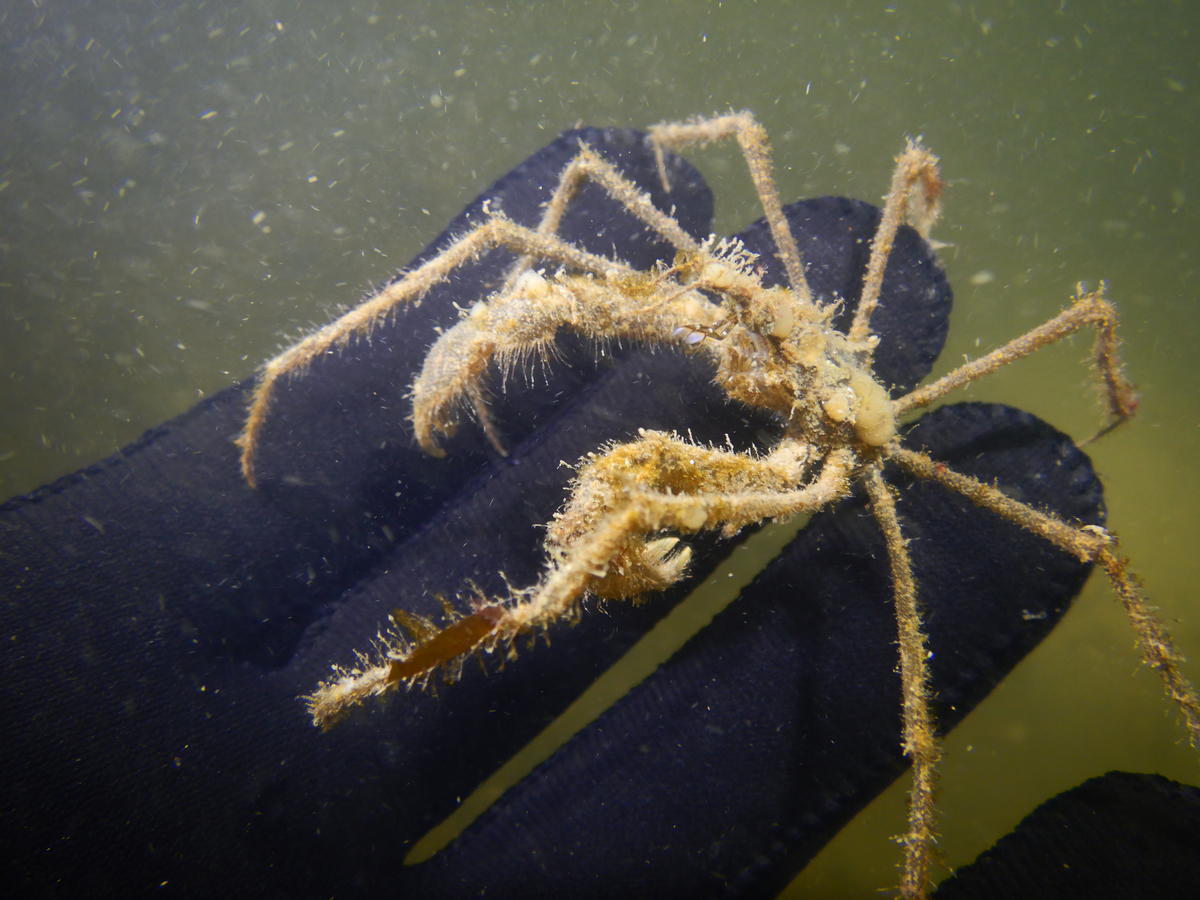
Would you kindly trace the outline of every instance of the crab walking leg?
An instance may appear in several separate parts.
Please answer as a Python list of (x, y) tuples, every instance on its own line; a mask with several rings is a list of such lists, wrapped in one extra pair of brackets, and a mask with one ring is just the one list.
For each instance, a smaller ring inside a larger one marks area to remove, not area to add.
[(1104, 387), (1114, 426), (1135, 414), (1138, 404), (1138, 395), (1132, 383), (1125, 377), (1119, 353), (1118, 320), (1115, 308), (1105, 299), (1102, 288), (1094, 292), (1077, 294), (1070, 306), (1048, 321), (978, 359), (968, 362), (933, 382), (917, 389), (895, 401), (895, 413), (899, 415), (927, 406), (944, 395), (970, 383), (1044, 347), (1066, 337), (1087, 326), (1094, 326), (1097, 330), (1094, 362)]
[(581, 142), (579, 153), (564, 170), (554, 196), (548, 205), (538, 230), (546, 233), (555, 233), (570, 201), (587, 180), (600, 186), (618, 203), (678, 249), (696, 252), (699, 248), (698, 242), (681, 227), (676, 220), (656, 207), (649, 197), (615, 167), (586, 144)]
[(261, 433), (266, 421), (275, 386), (280, 379), (301, 372), (318, 357), (335, 346), (343, 345), (354, 335), (368, 333), (376, 321), (403, 303), (416, 302), (435, 285), (445, 279), (457, 268), (475, 259), (488, 250), (499, 247), (552, 260), (570, 268), (603, 276), (613, 272), (634, 273), (626, 264), (589, 253), (552, 236), (544, 235), (496, 215), (459, 239), (442, 252), (403, 277), (388, 284), (366, 301), (268, 361), (253, 393), (244, 429), (237, 442), (241, 449), (241, 469), (250, 487), (256, 486), (255, 456)]
[(607, 506), (615, 511), (603, 516), (591, 531), (555, 557), (540, 583), (526, 590), (514, 591), (513, 603), (493, 602), (478, 605), (473, 612), (411, 645), (389, 647), (387, 659), (349, 671), (339, 670), (333, 680), (322, 684), (306, 699), (315, 725), (328, 730), (354, 706), (398, 683), (424, 683), (437, 668), (452, 671), (468, 654), (510, 646), (516, 637), (574, 615), (580, 600), (607, 572), (611, 564), (633, 537), (663, 530), (687, 533), (746, 524), (768, 518), (784, 518), (819, 509), (846, 494), (855, 460), (853, 452), (843, 449), (829, 455), (817, 477), (803, 488), (779, 492), (749, 492), (717, 496), (691, 496), (634, 490)]
[(1115, 554), (1116, 538), (1098, 526), (1076, 526), (1014, 500), (996, 488), (950, 469), (924, 454), (904, 449), (897, 449), (890, 457), (916, 476), (938, 482), (966, 497), (974, 503), (1040, 536), (1084, 562), (1097, 562), (1106, 573), (1126, 611), (1146, 665), (1158, 673), (1168, 696), (1183, 716), (1189, 741), (1200, 752), (1200, 702), (1195, 689), (1182, 670), (1184, 659), (1175, 647), (1168, 631), (1149, 606), (1140, 587), (1128, 570), (1128, 561)]
[[(468, 399), (479, 414), (486, 433), (490, 422), (478, 384), (494, 359), (507, 371), (519, 358), (548, 350), (560, 326), (568, 328), (583, 336), (600, 340), (625, 338), (661, 344), (670, 339), (677, 329), (715, 328), (722, 316), (721, 310), (697, 291), (684, 289), (672, 281), (663, 281), (654, 275), (628, 274), (616, 286), (605, 279), (570, 275), (545, 276), (526, 270), (509, 290), (475, 304), (459, 322), (439, 336), (430, 350), (412, 388), (414, 434), (423, 451), (438, 457), (445, 453), (438, 445), (438, 435), (451, 435), (458, 424), (457, 409)], [(645, 301), (640, 307), (631, 307), (627, 291), (635, 281)], [(712, 353), (710, 347), (691, 345), (693, 352)], [(488, 437), (499, 450), (498, 436), (491, 432)]]
[[(701, 246), (670, 216), (658, 209), (648, 196), (614, 166), (581, 141), (580, 151), (563, 170), (553, 194), (537, 227), (538, 233), (549, 236), (557, 234), (570, 203), (583, 185), (589, 181), (597, 184), (626, 210), (652, 229), (678, 249), (696, 253)], [(519, 258), (510, 270), (501, 291), (512, 287), (520, 276), (532, 266), (536, 256), (526, 254)]]
[(1129, 570), (1128, 560), (1117, 556), (1110, 547), (1104, 547), (1095, 558), (1107, 575), (1123, 605), (1134, 630), (1145, 664), (1159, 674), (1168, 697), (1183, 714), (1193, 749), (1200, 751), (1200, 702), (1193, 686), (1182, 672), (1182, 665), (1185, 661), (1175, 647), (1168, 631), (1146, 602), (1142, 590)]
[[(897, 158), (891, 185), (872, 244), (858, 306), (848, 334), (852, 342), (865, 345), (871, 338), (871, 318), (878, 304), (885, 270), (899, 227), (907, 221), (915, 226), (922, 237), (927, 237), (940, 212), (940, 197), (942, 186), (937, 157), (919, 143), (909, 140), (902, 154)], [(921, 190), (913, 193), (919, 182)]]
[(908, 830), (902, 839), (905, 860), (900, 893), (904, 898), (923, 898), (927, 894), (935, 834), (936, 809), (934, 796), (940, 749), (929, 704), (930, 694), (928, 680), (926, 640), (921, 625), (916, 586), (906, 542), (901, 531), (894, 499), (877, 465), (872, 465), (864, 472), (864, 481), (874, 515), (883, 533), (890, 562), (898, 631), (903, 719), (902, 751), (912, 762), (913, 781), (908, 804)]
[(737, 141), (747, 165), (777, 249), (777, 254), (784, 266), (790, 285), (803, 302), (812, 304), (813, 297), (805, 275), (798, 247), (786, 218), (774, 179), (770, 144), (766, 130), (748, 110), (721, 116), (697, 119), (682, 123), (661, 123), (650, 127), (649, 133), (654, 145), (661, 180), (665, 189), (669, 189), (663, 154), (664, 149), (677, 150), (692, 144), (703, 145), (733, 136)]

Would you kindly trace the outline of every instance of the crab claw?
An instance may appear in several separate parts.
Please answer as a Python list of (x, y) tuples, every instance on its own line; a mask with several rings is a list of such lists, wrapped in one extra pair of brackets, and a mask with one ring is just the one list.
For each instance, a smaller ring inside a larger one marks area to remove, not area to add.
[(666, 589), (683, 578), (692, 557), (692, 549), (686, 545), (680, 546), (679, 538), (667, 536), (648, 540), (636, 539), (616, 558), (608, 565), (606, 572), (589, 585), (589, 590), (599, 596), (611, 599), (634, 599)]
[(432, 456), (441, 457), (446, 454), (439, 444), (439, 436), (451, 437), (457, 427), (460, 408), (471, 395), (478, 392), (478, 384), (494, 349), (473, 318), (468, 316), (443, 333), (433, 345), (412, 388), (412, 417), (415, 437), (423, 451)]

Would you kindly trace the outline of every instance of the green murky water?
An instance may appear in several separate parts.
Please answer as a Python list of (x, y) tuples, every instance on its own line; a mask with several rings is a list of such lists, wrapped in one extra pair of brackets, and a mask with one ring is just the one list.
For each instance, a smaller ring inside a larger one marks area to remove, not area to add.
[[(1184, 2), (1029, 3), (551, 3), (489, 8), (455, 4), (300, 4), (283, 0), (175, 7), (140, 0), (126, 3), (8, 4), (0, 26), (0, 495), (21, 492), (99, 458), (248, 373), (287, 338), (325, 319), (409, 258), (483, 185), (574, 123), (638, 125), (732, 108), (753, 108), (774, 135), (784, 199), (832, 192), (878, 200), (904, 135), (920, 133), (942, 157), (950, 188), (939, 236), (958, 299), (942, 369), (1056, 313), (1078, 280), (1107, 279), (1123, 314), (1127, 359), (1145, 394), (1140, 418), (1093, 449), (1107, 486), (1112, 523), (1183, 645), (1200, 661), (1196, 458), (1200, 458), (1196, 234), (1200, 233), (1200, 178), (1194, 153), (1200, 119), (1200, 74), (1194, 42), (1200, 15)], [(950, 739), (943, 792), (945, 862), (963, 865), (1045, 797), (1111, 768), (1158, 772), (1195, 783), (1198, 774), (1151, 676), (1138, 670), (1125, 624), (1103, 584), (1094, 581), (1066, 622)], [(1081, 438), (1100, 420), (1089, 392), (1082, 339), (978, 385), (969, 396), (1019, 404)], [(797, 896), (842, 896), (891, 884), (903, 799), (895, 789), (838, 839), (795, 885)], [(733, 152), (695, 154), (718, 193), (718, 230), (732, 231), (757, 215), (750, 186)]]

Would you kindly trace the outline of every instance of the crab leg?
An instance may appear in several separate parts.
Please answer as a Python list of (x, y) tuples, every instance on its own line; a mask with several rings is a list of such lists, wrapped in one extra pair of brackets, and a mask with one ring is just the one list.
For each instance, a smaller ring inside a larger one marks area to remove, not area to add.
[(866, 468), (863, 478), (874, 515), (883, 533), (890, 562), (899, 639), (903, 729), (902, 748), (912, 762), (913, 778), (908, 807), (908, 830), (901, 840), (904, 850), (904, 865), (900, 894), (906, 898), (923, 898), (927, 895), (934, 844), (936, 812), (935, 800), (936, 770), (941, 754), (931, 709), (926, 640), (922, 628), (911, 561), (898, 519), (894, 498), (877, 465)]
[(1116, 539), (1101, 527), (1072, 525), (1009, 497), (997, 488), (952, 470), (921, 453), (898, 448), (890, 457), (916, 476), (938, 482), (964, 496), (972, 502), (1038, 535), (1084, 562), (1097, 562), (1106, 573), (1130, 620), (1146, 665), (1160, 674), (1166, 693), (1184, 718), (1190, 743), (1200, 752), (1200, 697), (1182, 670), (1183, 657), (1175, 647), (1168, 631), (1146, 602), (1144, 594), (1128, 570), (1128, 562), (1115, 553)]
[(1094, 326), (1097, 330), (1094, 363), (1104, 386), (1113, 425), (1119, 424), (1135, 414), (1138, 404), (1138, 396), (1132, 383), (1125, 377), (1118, 349), (1119, 341), (1117, 335), (1118, 320), (1115, 308), (1105, 298), (1102, 289), (1089, 293), (1078, 293), (1067, 308), (1048, 321), (978, 359), (968, 362), (933, 382), (917, 389), (894, 401), (897, 416), (927, 406), (947, 393), (966, 385), (1046, 346), (1064, 338), (1087, 326)]
[(267, 362), (253, 393), (244, 429), (237, 442), (241, 449), (241, 467), (244, 478), (251, 487), (256, 486), (255, 457), (276, 384), (281, 379), (301, 372), (317, 358), (332, 349), (343, 345), (354, 336), (368, 333), (375, 322), (405, 303), (416, 302), (436, 284), (444, 280), (457, 268), (477, 258), (487, 250), (499, 247), (552, 260), (573, 269), (598, 275), (620, 272), (635, 273), (627, 264), (589, 253), (562, 240), (518, 225), (496, 214), (419, 267), (387, 285), (361, 304)]
[[(870, 321), (879, 301), (885, 269), (900, 225), (907, 221), (914, 225), (922, 237), (927, 237), (940, 212), (940, 198), (942, 183), (938, 168), (938, 158), (919, 143), (910, 140), (897, 160), (891, 185), (872, 244), (859, 302), (848, 334), (852, 342), (865, 346), (871, 335)], [(921, 190), (913, 193), (919, 183)]]
[[(660, 540), (645, 542), (645, 536), (660, 531), (690, 533), (721, 528), (736, 528), (768, 518), (785, 518), (822, 508), (847, 493), (854, 454), (841, 449), (829, 455), (816, 478), (800, 488), (783, 491), (749, 485), (745, 492), (717, 495), (704, 493), (686, 494), (630, 488), (599, 499), (589, 526), (565, 547), (556, 548), (550, 565), (539, 583), (506, 599), (480, 603), (468, 616), (419, 636), (416, 644), (399, 643), (389, 647), (387, 658), (359, 670), (339, 672), (339, 677), (323, 684), (307, 699), (314, 724), (326, 729), (337, 723), (352, 707), (398, 683), (425, 683), (433, 671), (440, 669), (454, 673), (466, 656), (512, 645), (515, 638), (574, 615), (583, 596), (604, 580), (618, 559), (639, 541), (658, 554), (662, 566), (677, 579), (682, 577), (687, 557), (680, 562), (666, 559), (672, 548)], [(759, 468), (758, 479), (768, 483), (780, 479), (779, 461), (750, 459), (731, 452), (708, 450), (709, 454), (723, 455), (742, 467)], [(662, 448), (668, 457), (684, 446), (692, 453), (707, 450), (670, 437)], [(588, 463), (593, 466), (604, 466), (608, 453)], [(659, 437), (648, 432), (643, 439)]]
[(649, 129), (659, 163), (659, 171), (664, 187), (668, 187), (662, 153), (665, 148), (675, 150), (693, 144), (702, 145), (731, 137), (736, 139), (744, 157), (776, 246), (778, 255), (787, 273), (789, 284), (803, 302), (811, 304), (813, 300), (796, 242), (786, 218), (774, 179), (770, 145), (766, 130), (748, 110), (721, 116), (697, 119), (684, 123), (660, 123)]

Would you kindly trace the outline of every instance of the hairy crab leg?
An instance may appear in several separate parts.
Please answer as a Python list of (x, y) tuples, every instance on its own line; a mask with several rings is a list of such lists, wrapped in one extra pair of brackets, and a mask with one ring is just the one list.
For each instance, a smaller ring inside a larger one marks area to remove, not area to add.
[(446, 278), (458, 267), (477, 258), (488, 249), (500, 247), (553, 260), (571, 268), (603, 276), (613, 272), (635, 273), (633, 269), (624, 263), (589, 253), (561, 240), (518, 225), (500, 215), (494, 215), (422, 265), (386, 286), (359, 306), (290, 347), (266, 363), (253, 393), (244, 430), (236, 441), (241, 449), (241, 467), (244, 478), (252, 488), (256, 485), (255, 456), (260, 436), (267, 419), (275, 385), (280, 379), (302, 371), (321, 355), (336, 346), (344, 345), (353, 335), (368, 333), (375, 322), (403, 303), (416, 302), (432, 287)]
[(902, 699), (903, 752), (911, 759), (913, 773), (908, 805), (908, 830), (901, 840), (904, 850), (904, 864), (900, 894), (906, 898), (924, 898), (927, 893), (935, 841), (936, 807), (935, 803), (936, 769), (941, 753), (931, 710), (926, 638), (922, 629), (916, 586), (906, 540), (903, 536), (891, 490), (884, 480), (879, 465), (875, 464), (865, 470), (863, 478), (873, 513), (883, 533), (890, 563), (898, 634)]
[[(542, 235), (556, 235), (570, 203), (582, 186), (589, 181), (598, 185), (627, 210), (678, 249), (696, 253), (700, 248), (698, 242), (681, 227), (675, 219), (659, 210), (646, 194), (616, 168), (581, 140), (579, 153), (564, 167), (554, 192), (536, 229)], [(537, 256), (526, 254), (520, 257), (507, 274), (501, 293), (511, 288), (522, 274), (531, 268)]]
[(559, 190), (547, 211), (547, 220), (553, 220), (555, 228), (562, 214), (560, 209), (587, 179), (599, 185), (614, 199), (623, 205), (625, 209), (651, 228), (678, 249), (694, 252), (699, 250), (699, 243), (681, 227), (675, 219), (658, 209), (651, 201), (649, 196), (585, 143), (581, 143), (580, 151), (564, 171)]
[[(523, 348), (545, 346), (560, 324), (573, 325), (582, 333), (594, 332), (594, 337), (619, 336), (619, 331), (598, 326), (620, 319), (602, 314), (591, 315), (574, 302), (571, 313), (557, 317), (548, 309), (537, 309), (527, 304), (519, 328), (500, 331), (495, 347), (483, 346), (482, 333), (486, 330), (477, 322), (467, 326), (460, 322), (436, 342), (429, 359), (413, 387), (414, 413), (418, 442), (425, 451), (435, 456), (441, 453), (433, 436), (435, 430), (446, 434), (453, 425), (450, 415), (429, 415), (424, 411), (431, 406), (442, 412), (465, 394), (489, 442), (502, 456), (507, 453), (477, 382), (491, 356), (512, 357)], [(699, 259), (712, 259), (711, 254), (670, 216), (658, 209), (648, 195), (584, 142), (564, 170), (535, 232), (547, 239), (554, 239), (572, 199), (586, 182), (597, 184), (616, 202), (677, 249)], [(545, 280), (524, 278), (541, 254), (523, 253), (511, 267), (499, 292), (472, 310), (473, 316), (522, 300), (528, 285), (546, 286)], [(659, 309), (647, 308), (657, 314), (644, 325), (628, 322), (642, 339), (667, 338), (678, 328), (697, 329), (715, 324), (715, 317), (700, 309), (698, 296), (689, 303), (694, 315), (672, 319)], [(659, 276), (642, 277), (623, 271), (616, 289), (648, 291)], [(452, 356), (456, 368), (454, 377), (436, 377), (434, 373), (447, 371), (440, 359)], [(472, 332), (474, 352), (465, 350), (463, 328)], [(548, 289), (539, 291), (541, 301), (548, 297)], [(582, 291), (594, 299), (598, 290)], [(427, 399), (433, 394), (443, 397), (439, 402)]]
[(607, 511), (574, 543), (557, 554), (539, 584), (515, 592), (510, 602), (492, 601), (479, 604), (469, 615), (420, 637), (415, 645), (379, 635), (386, 648), (386, 658), (357, 670), (338, 670), (335, 679), (321, 684), (307, 700), (314, 724), (326, 730), (334, 725), (354, 706), (398, 683), (425, 683), (435, 669), (452, 671), (470, 654), (510, 646), (515, 638), (573, 615), (585, 593), (607, 573), (609, 567), (633, 537), (664, 530), (689, 533), (775, 518), (785, 518), (824, 507), (846, 493), (856, 456), (850, 450), (831, 452), (817, 476), (803, 487), (788, 491), (754, 491), (716, 496), (689, 495), (637, 490), (628, 492), (620, 501), (602, 504)]
[(700, 118), (684, 123), (660, 123), (648, 129), (655, 148), (660, 174), (664, 187), (668, 187), (663, 153), (664, 149), (677, 150), (692, 144), (702, 145), (731, 137), (736, 139), (747, 165), (777, 249), (777, 253), (784, 266), (791, 287), (803, 302), (812, 304), (814, 299), (806, 278), (798, 247), (787, 221), (774, 180), (770, 144), (766, 130), (749, 111), (743, 111), (722, 116)]
[(1118, 319), (1114, 306), (1106, 300), (1102, 288), (1090, 293), (1078, 292), (1068, 307), (1051, 319), (980, 358), (966, 363), (931, 383), (918, 388), (894, 402), (896, 414), (900, 415), (926, 406), (948, 393), (974, 381), (1088, 326), (1094, 326), (1097, 330), (1094, 363), (1105, 389), (1110, 414), (1115, 425), (1125, 421), (1135, 413), (1138, 405), (1138, 396), (1134, 387), (1124, 374), (1119, 352)]
[[(528, 270), (506, 291), (475, 304), (454, 326), (441, 334), (431, 348), (412, 387), (412, 419), (418, 444), (429, 455), (442, 455), (437, 436), (452, 434), (458, 422), (456, 412), (466, 398), (478, 408), (484, 404), (478, 384), (494, 359), (505, 372), (522, 356), (548, 350), (560, 328), (567, 328), (585, 337), (597, 339), (627, 338), (656, 343), (668, 342), (675, 330), (714, 327), (723, 315), (719, 307), (694, 290), (674, 290), (635, 316), (628, 314), (628, 293), (633, 283), (649, 298), (660, 296), (662, 286), (654, 276), (622, 275), (616, 285), (602, 278), (556, 274), (546, 277)], [(486, 433), (491, 426), (490, 415), (480, 417)], [(707, 347), (693, 347), (693, 352), (709, 352)], [(489, 438), (498, 443), (494, 429)]]
[[(880, 298), (885, 270), (899, 227), (906, 222), (913, 224), (922, 238), (927, 238), (940, 213), (940, 196), (943, 186), (938, 167), (938, 158), (920, 144), (910, 140), (905, 149), (897, 158), (891, 185), (872, 244), (859, 301), (848, 335), (852, 343), (866, 346), (871, 337), (871, 319)], [(920, 184), (920, 191), (913, 191)]]
[(899, 448), (890, 456), (912, 474), (942, 484), (982, 507), (1038, 535), (1084, 562), (1097, 562), (1105, 572), (1126, 611), (1140, 647), (1144, 663), (1160, 675), (1167, 695), (1183, 716), (1191, 745), (1200, 752), (1200, 697), (1182, 670), (1183, 657), (1176, 649), (1166, 628), (1147, 604), (1142, 590), (1128, 570), (1128, 562), (1115, 554), (1116, 538), (1099, 526), (1079, 526), (1070, 524), (1009, 497), (997, 488), (955, 471), (918, 452)]

